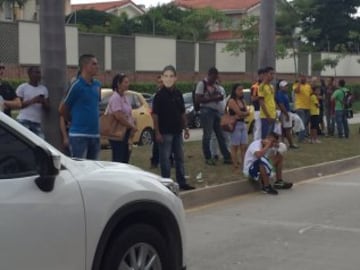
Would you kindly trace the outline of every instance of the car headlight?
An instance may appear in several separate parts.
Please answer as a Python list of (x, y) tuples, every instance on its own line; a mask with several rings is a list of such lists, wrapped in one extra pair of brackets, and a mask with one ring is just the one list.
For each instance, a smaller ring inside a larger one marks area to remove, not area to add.
[(164, 186), (168, 188), (171, 192), (177, 196), (179, 196), (180, 190), (179, 185), (175, 182), (170, 179), (162, 179), (161, 182)]
[(189, 113), (191, 113), (193, 111), (194, 107), (192, 106), (188, 106), (190, 107), (186, 108), (185, 112), (186, 110), (186, 114)]

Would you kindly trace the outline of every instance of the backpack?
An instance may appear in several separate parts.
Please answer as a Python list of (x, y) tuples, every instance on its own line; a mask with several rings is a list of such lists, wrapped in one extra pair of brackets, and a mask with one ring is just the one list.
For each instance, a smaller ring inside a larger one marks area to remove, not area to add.
[[(195, 86), (193, 90), (192, 91), (192, 97), (194, 109), (196, 112), (200, 111), (200, 101), (199, 103), (196, 99), (196, 90), (197, 84), (195, 84)], [(204, 87), (204, 94), (207, 90), (207, 84), (206, 80), (202, 80)]]
[(352, 105), (353, 96), (350, 90), (344, 91), (346, 90), (342, 90), (343, 94), (344, 94), (343, 101), (343, 105), (344, 109), (349, 109), (353, 106)]

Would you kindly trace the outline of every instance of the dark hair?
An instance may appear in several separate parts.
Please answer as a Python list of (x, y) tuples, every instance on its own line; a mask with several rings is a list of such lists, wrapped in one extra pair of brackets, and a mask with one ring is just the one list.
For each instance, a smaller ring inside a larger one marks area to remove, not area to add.
[(239, 83), (237, 83), (233, 85), (231, 93), (230, 98), (236, 99), (237, 98), (236, 94), (236, 91), (238, 87), (243, 87), (243, 85)]
[(258, 75), (260, 75), (264, 74), (264, 69), (263, 68), (259, 68), (257, 72)]
[(112, 81), (112, 87), (113, 91), (116, 91), (118, 88), (119, 83), (122, 83), (123, 81), (127, 76), (126, 74), (122, 73), (115, 75)]
[(35, 70), (40, 68), (37, 66), (29, 66), (27, 70), (27, 74), (30, 76), (30, 74)]
[(91, 59), (95, 58), (95, 56), (91, 54), (84, 54), (80, 56), (79, 60), (79, 64), (80, 72), (82, 71), (82, 67), (86, 64), (88, 64), (91, 60)]
[(211, 67), (208, 71), (208, 75), (218, 75), (218, 69), (215, 67)]
[(346, 80), (343, 79), (339, 80), (339, 85), (340, 87), (344, 87), (345, 85), (345, 81)]
[(162, 72), (163, 75), (166, 71), (172, 71), (176, 77), (176, 70), (174, 66), (172, 65), (168, 65), (166, 66), (165, 66)]
[(267, 68), (266, 66), (263, 70), (263, 74), (268, 73), (275, 70), (274, 69), (274, 68), (269, 66)]
[(273, 132), (271, 132), (265, 137), (272, 137), (277, 140), (279, 139), (279, 135), (276, 133), (272, 131)]

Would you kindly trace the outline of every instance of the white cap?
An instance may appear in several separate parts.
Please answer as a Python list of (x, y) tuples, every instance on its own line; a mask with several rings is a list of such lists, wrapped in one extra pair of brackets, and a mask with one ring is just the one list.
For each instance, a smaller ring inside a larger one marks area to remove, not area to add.
[(288, 85), (288, 82), (284, 80), (282, 80), (279, 84), (280, 87), (284, 87)]

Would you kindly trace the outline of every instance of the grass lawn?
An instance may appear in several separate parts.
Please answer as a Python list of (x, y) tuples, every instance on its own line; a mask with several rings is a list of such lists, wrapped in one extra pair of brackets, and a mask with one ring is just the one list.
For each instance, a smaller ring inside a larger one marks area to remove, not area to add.
[[(306, 143), (300, 144), (300, 148), (296, 150), (291, 150), (286, 153), (285, 169), (297, 168), (314, 164), (341, 159), (358, 155), (360, 155), (360, 136), (359, 132), (360, 124), (350, 125), (351, 134), (349, 139), (339, 139), (335, 137), (321, 137), (322, 144), (310, 144)], [(188, 177), (188, 182), (198, 187), (202, 187), (243, 179), (242, 172), (233, 172), (232, 165), (224, 165), (220, 160), (216, 166), (209, 166), (204, 163), (201, 147), (201, 142), (185, 142), (185, 170)], [(151, 155), (151, 146), (134, 147), (130, 163), (144, 169), (160, 175), (159, 169), (150, 169), (150, 164), (149, 160)], [(111, 160), (111, 150), (102, 150), (101, 157), (102, 160)], [(171, 176), (175, 179), (174, 170), (173, 168)], [(201, 179), (196, 178), (201, 173)]]

